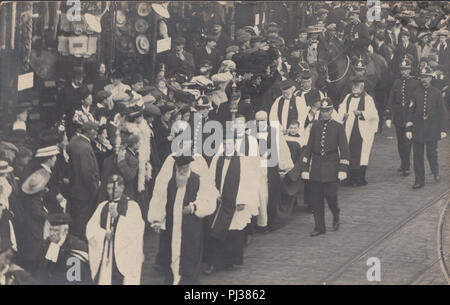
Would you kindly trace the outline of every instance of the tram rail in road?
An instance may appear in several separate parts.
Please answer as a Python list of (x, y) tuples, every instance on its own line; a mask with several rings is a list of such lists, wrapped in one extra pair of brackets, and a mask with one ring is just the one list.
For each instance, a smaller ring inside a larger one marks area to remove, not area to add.
[[(351, 267), (357, 262), (364, 258), (370, 251), (379, 245), (388, 240), (397, 232), (424, 212), (438, 204), (443, 200), (445, 200), (445, 205), (443, 211), (441, 212), (439, 224), (437, 232), (438, 236), (438, 244), (439, 258), (434, 261), (426, 270), (431, 268), (440, 262), (442, 271), (448, 282), (450, 283), (449, 276), (449, 258), (450, 246), (444, 240), (448, 241), (450, 232), (450, 217), (446, 214), (449, 214), (450, 190), (447, 190), (415, 211), (394, 227), (393, 229), (388, 232), (383, 234), (371, 243), (362, 251), (348, 260), (337, 269), (319, 282), (319, 284), (326, 285), (332, 284)], [(415, 282), (419, 279), (417, 277), (413, 282)]]

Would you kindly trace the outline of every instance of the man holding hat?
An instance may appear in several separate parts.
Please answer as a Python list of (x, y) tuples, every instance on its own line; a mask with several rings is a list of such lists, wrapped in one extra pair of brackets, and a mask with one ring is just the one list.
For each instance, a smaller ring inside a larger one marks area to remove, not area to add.
[(192, 54), (184, 50), (184, 47), (186, 43), (186, 39), (182, 37), (178, 37), (172, 40), (173, 45), (172, 50), (168, 55), (166, 61), (167, 72), (167, 76), (170, 77), (178, 72), (191, 76), (194, 75), (195, 69), (194, 59)]
[(339, 107), (338, 113), (341, 121), (343, 122), (350, 150), (350, 169), (349, 182), (354, 186), (360, 186), (368, 184), (365, 177), (374, 138), (376, 131), (377, 133), (379, 119), (377, 110), (373, 99), (365, 90), (365, 76), (355, 76), (351, 78), (352, 82), (352, 92), (346, 95)]
[[(69, 214), (63, 213), (54, 213), (48, 215), (44, 226), (44, 242), (43, 251), (40, 256), (36, 278), (41, 284), (52, 285), (60, 285), (64, 284), (71, 285), (82, 284), (86, 285), (91, 283), (91, 278), (88, 260), (88, 248), (87, 243), (69, 234), (69, 226), (71, 222), (71, 218)], [(80, 267), (75, 270), (74, 266)]]
[(347, 170), (349, 163), (350, 156), (349, 147), (343, 126), (331, 118), (333, 110), (333, 102), (328, 98), (324, 98), (321, 102), (320, 110), (321, 114), (321, 119), (313, 124), (303, 158), (302, 163), (302, 172), (301, 177), (308, 181), (312, 205), (314, 213), (315, 227), (311, 235), (312, 237), (317, 236), (326, 232), (324, 208), (324, 199), (326, 199), (329, 207), (333, 214), (333, 230), (338, 231), (340, 223), (340, 210), (338, 206), (338, 181), (344, 180), (347, 176)]
[(98, 126), (95, 122), (87, 122), (83, 124), (81, 133), (70, 140), (67, 150), (70, 157), (69, 161), (72, 173), (71, 181), (72, 185), (71, 196), (71, 201), (69, 204), (69, 212), (73, 219), (72, 234), (82, 239), (85, 238), (85, 231), (86, 225), (95, 207), (95, 201), (100, 184), (99, 177), (99, 169), (93, 148), (91, 143), (96, 139)]
[(20, 233), (19, 236), (19, 259), (27, 270), (34, 276), (37, 271), (37, 264), (40, 254), (43, 250), (43, 230), (48, 211), (45, 205), (44, 197), (51, 177), (51, 167), (56, 161), (56, 154), (60, 152), (56, 149), (49, 147), (37, 152), (37, 156), (49, 154), (47, 162), (42, 165), (25, 180), (21, 187), (22, 193), (19, 201), (21, 205), (21, 214), (15, 217), (20, 217), (19, 222), (21, 225), (19, 229)]
[(272, 122), (278, 121), (283, 132), (287, 130), (289, 126), (292, 121), (299, 121), (302, 113), (306, 112), (306, 101), (294, 95), (295, 89), (296, 91), (295, 83), (288, 79), (280, 82), (280, 88), (282, 92), (282, 96), (278, 97), (274, 102), (271, 108), (269, 116), (269, 121)]
[(405, 176), (409, 175), (411, 150), (411, 142), (406, 137), (406, 125), (409, 106), (412, 96), (416, 88), (420, 87), (420, 83), (417, 79), (410, 76), (411, 72), (411, 59), (406, 55), (400, 65), (400, 69), (401, 77), (395, 81), (391, 89), (386, 110), (386, 126), (391, 129), (392, 121), (393, 120), (395, 127), (398, 147), (398, 151), (401, 161), (401, 165), (398, 170), (400, 172)]
[(446, 107), (444, 106), (442, 96), (440, 90), (432, 86), (431, 83), (433, 74), (431, 69), (426, 65), (420, 72), (420, 76), (421, 86), (418, 86), (412, 95), (410, 100), (406, 126), (406, 137), (413, 142), (413, 153), (415, 177), (415, 182), (413, 189), (422, 188), (425, 184), (424, 151), (424, 147), (426, 146), (428, 161), (436, 182), (440, 182), (437, 148), (438, 141), (445, 138), (447, 135), (448, 124)]
[[(165, 162), (156, 180), (154, 194), (150, 203), (150, 207), (147, 218), (153, 229), (157, 231), (163, 230), (160, 236), (160, 251), (166, 251), (165, 256), (162, 260), (162, 267), (165, 274), (167, 284), (198, 284), (200, 275), (203, 252), (204, 226), (203, 218), (213, 213), (216, 207), (216, 201), (219, 195), (209, 174), (207, 165), (201, 156), (194, 158), (185, 154), (178, 155), (172, 154)], [(203, 161), (203, 171), (195, 165)]]

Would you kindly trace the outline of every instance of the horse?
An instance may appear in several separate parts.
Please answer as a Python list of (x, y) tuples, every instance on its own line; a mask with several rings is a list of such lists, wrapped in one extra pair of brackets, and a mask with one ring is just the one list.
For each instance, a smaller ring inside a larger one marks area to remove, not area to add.
[[(320, 74), (324, 75), (325, 81), (324, 89), (328, 95), (334, 102), (337, 107), (345, 94), (346, 85), (350, 82), (350, 78), (354, 73), (352, 62), (343, 45), (336, 43), (325, 43), (319, 44), (318, 60), (317, 69)], [(392, 83), (392, 76), (387, 62), (382, 56), (376, 53), (367, 54), (368, 63), (366, 69), (366, 75), (375, 81), (374, 88), (375, 95), (374, 98), (381, 114), (387, 99), (387, 94)]]

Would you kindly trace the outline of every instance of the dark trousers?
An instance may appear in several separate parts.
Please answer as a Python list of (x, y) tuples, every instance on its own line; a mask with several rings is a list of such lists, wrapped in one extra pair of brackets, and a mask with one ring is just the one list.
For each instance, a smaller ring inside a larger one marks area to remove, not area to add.
[(430, 141), (425, 143), (413, 142), (413, 156), (415, 176), (415, 182), (419, 184), (425, 184), (425, 176), (424, 155), (424, 147), (426, 146), (427, 157), (431, 170), (434, 175), (439, 175), (438, 159), (437, 150), (438, 145), (437, 141)]
[(311, 206), (311, 194), (309, 182), (310, 181), (304, 180), (304, 195), (303, 193), (304, 204), (308, 206)]
[(401, 168), (404, 170), (409, 170), (410, 168), (410, 163), (411, 149), (412, 145), (411, 141), (406, 138), (406, 128), (402, 126), (395, 125), (398, 148), (398, 152), (401, 160)]
[(87, 200), (72, 198), (68, 208), (69, 214), (71, 215), (72, 221), (71, 230), (72, 234), (81, 239), (86, 241), (86, 226), (94, 211), (93, 200)]
[(338, 182), (329, 182), (325, 183), (314, 181), (309, 181), (312, 202), (314, 215), (315, 225), (315, 231), (326, 231), (325, 220), (325, 206), (324, 199), (326, 198), (329, 207), (332, 212), (334, 217), (338, 216), (340, 211), (338, 204), (338, 198), (337, 194), (338, 188)]

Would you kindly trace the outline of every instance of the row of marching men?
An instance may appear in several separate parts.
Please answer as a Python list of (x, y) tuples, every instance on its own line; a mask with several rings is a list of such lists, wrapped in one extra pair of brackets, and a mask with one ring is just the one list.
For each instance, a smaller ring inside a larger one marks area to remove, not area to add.
[[(352, 92), (346, 96), (336, 112), (331, 101), (320, 93), (307, 95), (302, 92), (295, 92), (295, 83), (285, 79), (280, 85), (282, 95), (275, 100), (270, 112), (258, 111), (255, 116), (259, 131), (255, 137), (246, 133), (244, 128), (240, 128), (235, 139), (225, 139), (222, 148), (224, 155), (218, 155), (209, 162), (201, 155), (168, 156), (157, 178), (148, 214), (144, 215), (139, 205), (124, 194), (124, 179), (119, 175), (110, 175), (106, 181), (107, 200), (100, 203), (87, 221), (85, 233), (87, 243), (69, 233), (71, 218), (65, 211), (65, 200), (54, 193), (54, 201), (63, 209), (50, 212), (41, 207), (51, 181), (51, 174), (61, 152), (56, 146), (43, 147), (35, 153), (41, 167), (24, 180), (21, 188), (23, 197), (14, 208), (2, 199), (1, 261), (2, 265), (1, 283), (12, 283), (22, 278), (30, 280), (23, 268), (41, 282), (54, 282), (114, 284), (140, 283), (143, 254), (144, 218), (160, 235), (159, 251), (157, 261), (169, 284), (198, 283), (203, 260), (208, 264), (203, 273), (209, 274), (223, 268), (231, 269), (236, 265), (242, 264), (246, 241), (255, 229), (264, 232), (277, 228), (281, 219), (292, 211), (301, 184), (305, 182), (305, 203), (309, 203), (314, 213), (315, 227), (310, 236), (316, 236), (326, 232), (324, 217), (324, 198), (333, 212), (333, 230), (339, 230), (340, 220), (337, 192), (340, 179), (344, 184), (363, 185), (371, 149), (378, 124), (378, 115), (372, 99), (364, 90), (364, 76), (357, 76), (352, 79)], [(398, 132), (399, 150), (402, 136), (413, 142), (416, 178), (415, 189), (424, 186), (423, 153), (425, 144), (435, 180), (439, 181), (436, 146), (437, 140), (446, 136), (446, 119), (440, 91), (430, 86), (432, 71), (426, 66), (420, 73), (420, 83), (411, 95), (405, 84), (415, 82), (408, 77), (409, 62), (405, 59), (400, 68), (404, 73), (392, 89), (390, 103), (397, 129), (404, 128), (404, 133)], [(270, 150), (260, 151), (262, 142), (271, 146), (272, 134), (278, 134), (280, 140), (277, 152), (277, 165), (268, 165)], [(3, 160), (0, 165), (1, 182), (6, 180), (13, 169)], [(87, 140), (94, 133), (94, 125), (86, 123), (81, 132)], [(11, 263), (14, 250), (23, 247), (17, 261), (22, 268)], [(243, 126), (247, 117), (239, 112), (234, 123)], [(235, 156), (234, 151), (243, 147), (251, 157)], [(405, 154), (401, 154), (402, 172), (406, 173)], [(24, 216), (21, 222), (15, 221), (13, 213)], [(281, 129), (273, 129), (275, 121), (280, 123)], [(25, 209), (20, 202), (31, 203)], [(2, 195), (9, 191), (2, 187)]]

